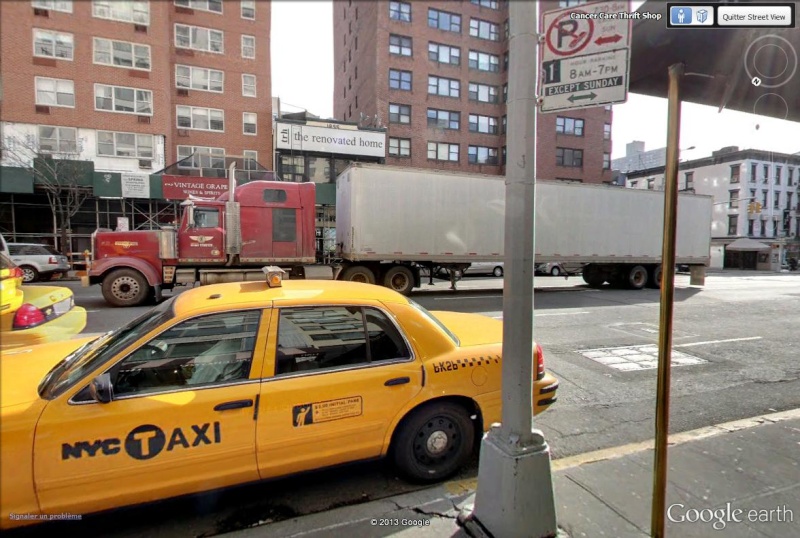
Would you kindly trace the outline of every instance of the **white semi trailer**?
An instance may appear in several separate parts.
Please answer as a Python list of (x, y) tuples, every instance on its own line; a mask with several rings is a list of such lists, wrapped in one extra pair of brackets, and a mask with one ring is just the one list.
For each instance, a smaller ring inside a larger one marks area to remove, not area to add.
[[(406, 294), (420, 284), (419, 268), (439, 266), (461, 271), (476, 262), (500, 262), (504, 261), (505, 182), (503, 177), (366, 164), (352, 164), (337, 179), (336, 240), (343, 267), (338, 279), (378, 283)], [(664, 192), (553, 181), (537, 181), (535, 216), (535, 261), (582, 265), (583, 278), (591, 286), (600, 286), (607, 282), (637, 289), (660, 286), (664, 201)], [(701, 284), (710, 259), (712, 197), (683, 194), (679, 196), (676, 263), (691, 266), (693, 283)]]

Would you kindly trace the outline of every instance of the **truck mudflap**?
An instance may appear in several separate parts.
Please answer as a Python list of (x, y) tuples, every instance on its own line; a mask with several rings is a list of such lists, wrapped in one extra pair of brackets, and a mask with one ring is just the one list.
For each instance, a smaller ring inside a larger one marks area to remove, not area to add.
[(83, 287), (90, 287), (90, 280), (89, 276), (85, 275), (84, 275), (80, 277), (81, 285)]
[(690, 285), (695, 286), (705, 286), (706, 266), (700, 266), (694, 265), (690, 267)]

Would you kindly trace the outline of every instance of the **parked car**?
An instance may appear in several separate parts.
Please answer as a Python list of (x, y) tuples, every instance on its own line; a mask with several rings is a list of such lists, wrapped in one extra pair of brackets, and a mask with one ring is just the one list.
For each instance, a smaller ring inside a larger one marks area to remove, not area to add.
[[(401, 294), (379, 286), (351, 282), (302, 280), (282, 281), (283, 271), (269, 269), (266, 281), (206, 285), (174, 296), (127, 325), (104, 335), (15, 350), (3, 355), (0, 382), (0, 411), (3, 445), (0, 491), (0, 524), (5, 527), (32, 524), (46, 518), (10, 518), (9, 514), (90, 513), (387, 455), (405, 476), (420, 482), (440, 481), (454, 474), (470, 459), (481, 434), (501, 418), (502, 321), (475, 314), (428, 311)], [(542, 348), (534, 346), (532, 415), (542, 412), (556, 401), (557, 379), (545, 371)]]
[(39, 280), (50, 280), (53, 276), (66, 274), (70, 270), (69, 260), (52, 246), (33, 243), (9, 243), (8, 246), (11, 259), (19, 266), (23, 273), (23, 283), (30, 283)]
[(502, 277), (504, 273), (504, 266), (503, 262), (477, 262), (471, 264), (465, 272), (466, 275), (481, 274), (492, 275), (496, 277)]
[(86, 311), (81, 307), (75, 306), (73, 293), (69, 288), (49, 286), (22, 286), (23, 271), (4, 255), (0, 254), (0, 295), (3, 299), (0, 303), (0, 349), (5, 350), (16, 347), (33, 345), (71, 338), (81, 332), (86, 324)]
[(547, 263), (537, 264), (535, 273), (556, 276), (580, 274), (582, 268), (582, 264), (564, 264), (557, 262), (551, 262)]

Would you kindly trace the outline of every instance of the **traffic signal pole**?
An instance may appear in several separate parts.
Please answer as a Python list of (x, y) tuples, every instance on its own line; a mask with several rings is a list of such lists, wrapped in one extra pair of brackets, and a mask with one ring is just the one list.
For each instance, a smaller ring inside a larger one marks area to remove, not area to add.
[(500, 538), (521, 536), (539, 538), (556, 536), (557, 528), (549, 448), (541, 431), (533, 429), (532, 407), (534, 338), (533, 315), (534, 226), (537, 114), (536, 82), (538, 77), (538, 18), (539, 2), (509, 2), (510, 39), (509, 43), (510, 57), (508, 106), (508, 149), (506, 171), (505, 216), (505, 281), (503, 301), (502, 424), (492, 426), (482, 441), (476, 501), (471, 517), (465, 517), (467, 526), (477, 523), (484, 533)]

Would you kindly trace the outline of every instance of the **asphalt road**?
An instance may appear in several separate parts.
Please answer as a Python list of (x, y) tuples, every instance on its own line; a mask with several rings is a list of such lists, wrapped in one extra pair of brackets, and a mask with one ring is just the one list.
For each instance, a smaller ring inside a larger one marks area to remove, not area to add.
[[(683, 363), (672, 368), (671, 432), (679, 432), (771, 412), (800, 407), (800, 274), (725, 273), (708, 276), (705, 288), (688, 287), (688, 276), (676, 277), (674, 350)], [(535, 334), (545, 351), (546, 367), (560, 379), (557, 404), (537, 419), (555, 458), (652, 439), (654, 427), (656, 369), (644, 369), (658, 340), (659, 291), (591, 290), (578, 279), (571, 279), (566, 287), (537, 290), (535, 297)], [(243, 527), (388, 496), (417, 488), (397, 478), (389, 466), (376, 462), (332, 470), (136, 508), (16, 534), (44, 536), (54, 531), (91, 532), (113, 537), (146, 536), (158, 537), (209, 536)], [(413, 298), (430, 310), (448, 310), (483, 313), (493, 317), (502, 317), (502, 292), (465, 290), (454, 293), (419, 293)], [(90, 311), (86, 332), (104, 332), (144, 312), (147, 308), (116, 309), (105, 306), (98, 287), (84, 289), (69, 281), (79, 303)], [(476, 477), (477, 458), (459, 477)]]

